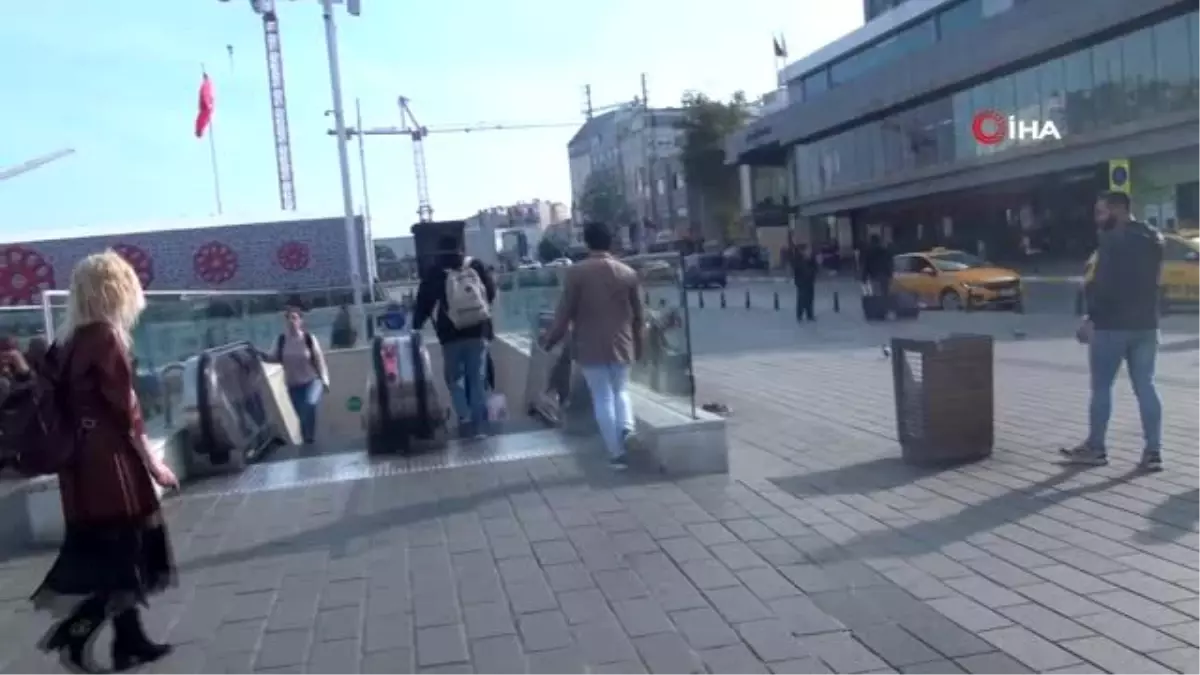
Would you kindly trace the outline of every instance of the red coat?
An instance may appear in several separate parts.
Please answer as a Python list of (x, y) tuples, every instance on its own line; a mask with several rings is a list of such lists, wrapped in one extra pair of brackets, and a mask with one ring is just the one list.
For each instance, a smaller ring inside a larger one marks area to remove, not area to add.
[(142, 522), (159, 513), (159, 502), (152, 481), (134, 443), (134, 438), (145, 432), (142, 416), (133, 387), (133, 375), (129, 358), (114, 329), (109, 324), (97, 323), (78, 328), (67, 347), (68, 358), (66, 379), (63, 384), (73, 419), (95, 419), (95, 426), (86, 430), (73, 458), (59, 476), (64, 517), (68, 524), (117, 524), (131, 521)]

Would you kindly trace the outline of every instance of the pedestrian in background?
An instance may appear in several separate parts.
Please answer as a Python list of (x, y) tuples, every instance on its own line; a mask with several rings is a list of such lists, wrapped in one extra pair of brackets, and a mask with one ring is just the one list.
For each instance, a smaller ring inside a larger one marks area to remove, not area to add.
[(299, 421), (303, 443), (311, 445), (315, 442), (318, 407), (323, 394), (329, 390), (330, 380), (326, 361), (319, 342), (316, 337), (305, 328), (303, 315), (301, 309), (293, 307), (286, 310), (284, 331), (278, 336), (275, 346), (271, 353), (262, 355), (264, 360), (282, 365), (290, 399)]
[(892, 254), (888, 247), (884, 245), (879, 235), (871, 235), (867, 249), (863, 252), (862, 274), (861, 281), (870, 288), (871, 294), (881, 296), (885, 298), (889, 296), (891, 283), (894, 271), (893, 267), (894, 263)]
[(795, 245), (790, 256), (794, 283), (796, 290), (796, 318), (798, 322), (809, 320), (815, 320), (814, 307), (815, 285), (819, 272), (818, 263), (809, 252), (805, 244), (801, 243)]
[(353, 348), (357, 342), (357, 333), (348, 306), (344, 304), (339, 307), (331, 328), (330, 349), (346, 349)]
[(444, 378), (459, 420), (459, 436), (479, 440), (488, 434), (486, 372), (488, 340), (492, 334), (491, 308), (496, 296), (496, 287), (492, 276), (482, 262), (465, 255), (457, 238), (448, 235), (439, 241), (437, 260), (421, 277), (412, 318), (412, 330), (420, 331), (427, 320), (432, 319), (443, 352)]
[(1095, 202), (1094, 213), (1100, 231), (1096, 262), (1092, 278), (1085, 289), (1088, 313), (1081, 325), (1076, 337), (1088, 347), (1091, 384), (1087, 440), (1075, 447), (1061, 450), (1070, 463), (1091, 466), (1107, 465), (1106, 434), (1112, 411), (1112, 389), (1121, 364), (1125, 363), (1138, 406), (1143, 430), (1144, 444), (1139, 467), (1151, 471), (1161, 470), (1162, 408), (1154, 383), (1157, 352), (1160, 293), (1159, 283), (1164, 250), (1163, 236), (1149, 225), (1133, 220), (1130, 215), (1131, 205), (1127, 194), (1108, 191)]

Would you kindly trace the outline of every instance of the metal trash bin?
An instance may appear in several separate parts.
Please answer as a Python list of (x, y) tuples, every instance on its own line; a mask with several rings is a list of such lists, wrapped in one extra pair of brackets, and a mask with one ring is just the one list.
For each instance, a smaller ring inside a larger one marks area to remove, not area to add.
[(994, 440), (993, 337), (985, 335), (952, 335), (938, 340), (891, 339), (891, 350), (898, 436), (904, 461), (915, 464), (952, 464), (979, 460), (991, 456)]

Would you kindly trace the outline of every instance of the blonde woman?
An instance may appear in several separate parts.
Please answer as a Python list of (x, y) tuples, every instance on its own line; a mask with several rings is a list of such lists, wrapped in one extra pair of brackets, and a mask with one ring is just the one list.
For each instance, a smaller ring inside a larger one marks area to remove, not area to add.
[(114, 637), (111, 650), (114, 670), (121, 671), (162, 658), (171, 647), (150, 641), (143, 628), (138, 609), (150, 595), (166, 588), (175, 578), (175, 565), (154, 485), (174, 488), (178, 482), (168, 467), (147, 449), (140, 408), (134, 391), (130, 357), (131, 331), (146, 303), (135, 270), (111, 249), (80, 261), (72, 273), (65, 334), (49, 356), (62, 373), (67, 410), (79, 432), (79, 442), (58, 478), (66, 527), (58, 557), (32, 599), (38, 608), (67, 609), (69, 614), (44, 637), (40, 647), (49, 652), (57, 652), (65, 667), (76, 672), (98, 672), (88, 652), (98, 628), (109, 618), (113, 619)]

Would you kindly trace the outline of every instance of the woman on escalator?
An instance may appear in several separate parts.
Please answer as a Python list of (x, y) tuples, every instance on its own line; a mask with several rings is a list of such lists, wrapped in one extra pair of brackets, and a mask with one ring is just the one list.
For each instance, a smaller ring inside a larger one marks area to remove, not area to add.
[(37, 607), (66, 613), (66, 617), (49, 631), (40, 644), (42, 650), (58, 653), (65, 667), (76, 672), (99, 672), (88, 652), (101, 624), (112, 618), (114, 634), (111, 650), (113, 668), (118, 671), (158, 660), (170, 651), (170, 646), (152, 642), (146, 634), (138, 612), (149, 596), (168, 587), (174, 581), (176, 569), (155, 485), (177, 488), (177, 478), (147, 447), (140, 407), (134, 389), (130, 357), (131, 331), (146, 303), (136, 271), (118, 254), (110, 250), (87, 257), (75, 267), (71, 279), (65, 336), (59, 349), (68, 417), (78, 429), (79, 440), (58, 477), (66, 532), (57, 558), (32, 599)]

